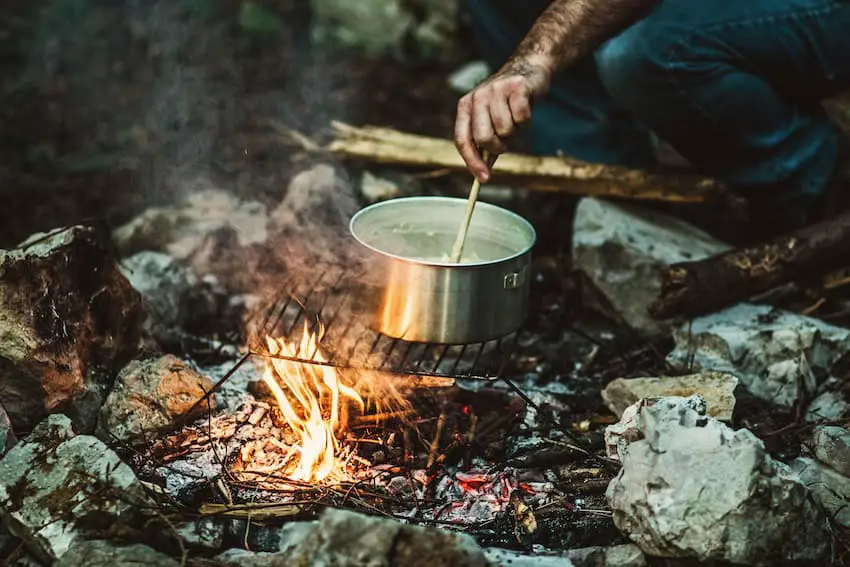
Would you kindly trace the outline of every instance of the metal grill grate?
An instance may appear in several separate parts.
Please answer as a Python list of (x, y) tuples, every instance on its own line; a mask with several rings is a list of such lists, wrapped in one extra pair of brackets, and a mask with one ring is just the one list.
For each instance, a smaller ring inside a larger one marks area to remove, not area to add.
[[(388, 337), (372, 330), (365, 315), (360, 314), (345, 273), (337, 269), (325, 269), (316, 282), (310, 284), (288, 283), (289, 293), (271, 301), (265, 310), (252, 341), (252, 353), (257, 356), (279, 358), (296, 362), (410, 375), (491, 380), (501, 377), (505, 365), (519, 345), (516, 333), (495, 341), (462, 345), (441, 345), (409, 342)], [(310, 333), (324, 330), (317, 347), (308, 352), (299, 349), (294, 356), (272, 355), (266, 346), (264, 335), (285, 338), (289, 344), (299, 344), (305, 328)]]

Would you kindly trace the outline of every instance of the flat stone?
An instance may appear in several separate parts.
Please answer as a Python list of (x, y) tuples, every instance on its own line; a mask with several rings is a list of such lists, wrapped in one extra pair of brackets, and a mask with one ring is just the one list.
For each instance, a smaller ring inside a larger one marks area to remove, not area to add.
[[(123, 442), (133, 442), (145, 439), (172, 425), (176, 419), (185, 416), (192, 406), (212, 388), (213, 382), (173, 355), (166, 355), (158, 358), (134, 361), (121, 370), (112, 391), (101, 409), (97, 433), (106, 440), (114, 437)], [(209, 410), (208, 405), (206, 401), (197, 408), (198, 415)], [(214, 395), (209, 398), (214, 401)]]
[(679, 262), (698, 260), (726, 251), (729, 247), (701, 230), (681, 220), (637, 206), (611, 202), (594, 198), (582, 198), (575, 212), (572, 252), (573, 265), (584, 273), (602, 293), (620, 317), (638, 332), (652, 337), (669, 329), (668, 323), (658, 323), (648, 315), (647, 309), (660, 292), (661, 273), (670, 265)]
[(832, 364), (850, 350), (850, 330), (830, 325), (816, 319), (763, 305), (739, 304), (714, 314), (698, 318), (676, 329), (674, 336), (676, 347), (668, 356), (668, 362), (683, 369), (691, 365), (695, 370), (723, 372), (736, 376), (747, 390), (757, 397), (784, 407), (791, 407), (803, 392), (812, 393), (826, 380)]
[(814, 429), (812, 443), (814, 456), (821, 462), (845, 477), (850, 477), (850, 431), (842, 427), (834, 426), (820, 426)]
[(174, 559), (143, 545), (138, 544), (125, 546), (121, 546), (109, 541), (96, 540), (82, 542), (71, 548), (53, 567), (115, 567), (129, 565), (136, 567), (178, 567), (179, 563)]
[(94, 427), (98, 410), (116, 372), (136, 354), (142, 334), (143, 309), (140, 297), (119, 270), (107, 235), (92, 227), (75, 226), (48, 234), (34, 235), (16, 249), (0, 251), (0, 399), (16, 430), (28, 431), (49, 413), (66, 412), (81, 431), (88, 432)]
[(668, 397), (688, 397), (697, 393), (706, 401), (707, 407), (706, 414), (722, 421), (731, 421), (736, 402), (734, 391), (738, 383), (738, 378), (729, 374), (714, 372), (700, 373), (673, 377), (616, 379), (609, 383), (602, 392), (602, 397), (607, 407), (619, 417), (627, 407), (645, 398)]
[(837, 524), (846, 528), (850, 526), (850, 479), (816, 460), (804, 457), (800, 457), (791, 463), (791, 467), (799, 476), (802, 483), (809, 488), (815, 500)]
[(641, 434), (622, 454), (623, 469), (608, 487), (607, 494), (615, 525), (649, 556), (687, 558), (703, 561), (712, 560), (758, 566), (785, 564), (796, 561), (825, 562), (830, 554), (832, 535), (828, 520), (819, 506), (812, 501), (812, 494), (788, 466), (771, 458), (758, 438), (745, 429), (735, 431), (717, 420), (703, 416), (676, 403), (658, 403), (642, 407), (640, 413)]
[(151, 505), (133, 471), (110, 449), (94, 436), (74, 434), (71, 422), (66, 416), (56, 414), (48, 417), (36, 427), (28, 437), (16, 445), (0, 462), (0, 514), (12, 533), (21, 539), (41, 561), (49, 563), (64, 555), (72, 546), (98, 532), (134, 520), (138, 508)]

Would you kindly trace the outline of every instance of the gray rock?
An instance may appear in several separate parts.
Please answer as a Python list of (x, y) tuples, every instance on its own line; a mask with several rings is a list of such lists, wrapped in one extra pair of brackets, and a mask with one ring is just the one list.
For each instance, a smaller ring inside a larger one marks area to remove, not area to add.
[(701, 259), (727, 250), (728, 246), (689, 224), (672, 217), (630, 205), (618, 204), (593, 198), (583, 198), (579, 203), (575, 214), (572, 250), (573, 262), (597, 287), (624, 321), (642, 334), (652, 336), (668, 329), (667, 324), (658, 323), (649, 316), (647, 308), (660, 292), (660, 275), (665, 268), (674, 263)]
[(165, 342), (178, 340), (183, 330), (193, 322), (214, 316), (219, 310), (219, 304), (223, 303), (224, 290), (218, 288), (214, 279), (203, 280), (191, 269), (170, 256), (159, 252), (142, 251), (122, 261), (121, 270), (136, 290), (140, 292), (148, 312), (147, 329), (157, 339)]
[(366, 565), (373, 567), (389, 567), (393, 565), (404, 565), (408, 567), (435, 567), (439, 566), (466, 567), (489, 567), (482, 551), (469, 535), (407, 525), (392, 520), (366, 516), (343, 510), (328, 509), (322, 514), (316, 527), (297, 547), (290, 556), (293, 565), (332, 565), (340, 567), (352, 567)]
[(819, 382), (818, 376), (826, 377), (832, 364), (850, 349), (850, 331), (824, 323), (819, 320), (766, 306), (747, 304), (740, 304), (717, 313), (696, 319), (674, 331), (676, 347), (668, 356), (669, 363), (685, 368), (691, 363), (696, 370), (724, 372), (737, 376), (745, 388), (757, 397), (784, 407), (791, 407), (803, 392), (815, 392)]
[(836, 421), (844, 418), (850, 416), (850, 403), (847, 402), (841, 392), (833, 391), (825, 391), (814, 399), (809, 405), (806, 412), (805, 419), (806, 423), (815, 423), (823, 421)]
[(630, 443), (622, 458), (623, 466), (619, 474), (609, 485), (607, 495), (615, 525), (648, 555), (723, 561), (761, 566), (798, 561), (825, 561), (830, 552), (832, 534), (825, 513), (812, 501), (811, 493), (788, 467), (768, 456), (762, 442), (747, 430), (734, 431), (720, 421), (682, 412), (682, 405), (659, 403), (643, 407), (640, 413), (641, 438)]
[[(490, 564), (494, 566), (527, 567), (579, 567), (567, 557), (560, 555), (528, 555), (516, 551), (496, 548), (485, 549), (485, 555)], [(592, 567), (604, 567), (597, 564)]]
[[(177, 418), (184, 416), (201, 397), (212, 388), (213, 382), (173, 355), (166, 355), (159, 358), (133, 361), (119, 372), (114, 388), (101, 409), (97, 434), (106, 439), (113, 437), (125, 442), (135, 442), (156, 434), (174, 423)], [(204, 402), (197, 409), (198, 415), (209, 410), (208, 403)], [(213, 395), (209, 399), (214, 402)]]
[(76, 226), (46, 235), (35, 235), (15, 250), (0, 250), (0, 398), (16, 430), (29, 430), (49, 413), (66, 412), (81, 430), (87, 432), (93, 428), (98, 410), (116, 372), (137, 352), (142, 332), (143, 309), (140, 297), (119, 270), (106, 235), (91, 227)]
[(114, 231), (112, 235), (115, 245), (122, 257), (127, 257), (142, 251), (155, 251), (162, 252), (190, 266), (199, 274), (205, 275), (213, 272), (222, 249), (240, 249), (266, 242), (268, 235), (268, 214), (265, 206), (255, 201), (242, 201), (228, 192), (213, 188), (201, 186), (186, 188), (190, 192), (187, 198), (173, 206), (152, 208)]
[(836, 523), (844, 527), (850, 527), (850, 480), (826, 465), (813, 459), (801, 457), (792, 462), (790, 466), (799, 476), (802, 483), (809, 488), (815, 500)]
[(221, 550), (223, 546), (225, 530), (225, 526), (219, 521), (209, 518), (204, 518), (196, 520), (182, 523), (175, 526), (175, 530), (187, 546), (213, 551)]
[(280, 530), (279, 551), (254, 553), (239, 549), (228, 550), (217, 556), (216, 560), (228, 566), (239, 567), (289, 567), (293, 565), (291, 561), (293, 552), (297, 550), (299, 545), (317, 529), (317, 522), (292, 522), (284, 525)]
[(230, 549), (216, 557), (216, 561), (228, 567), (289, 567), (293, 564), (289, 562), (288, 557), (280, 553), (264, 552), (254, 552), (241, 549)]
[(813, 432), (812, 447), (814, 455), (819, 461), (833, 469), (840, 474), (850, 478), (850, 431), (842, 427), (834, 426), (818, 426)]
[(12, 533), (21, 539), (41, 561), (50, 562), (62, 556), (75, 544), (103, 530), (114, 528), (115, 524), (132, 522), (139, 507), (150, 506), (141, 485), (130, 468), (111, 450), (95, 437), (75, 434), (69, 419), (61, 415), (51, 415), (36, 427), (28, 437), (13, 448), (0, 462), (0, 514)]
[(529, 555), (514, 551), (494, 548), (485, 550), (486, 557), (495, 565), (509, 565), (513, 567), (646, 567), (647, 561), (642, 551), (632, 543), (609, 547), (600, 547), (584, 548), (566, 551), (560, 554)]
[(398, 184), (388, 179), (379, 177), (367, 171), (364, 171), (361, 182), (361, 192), (367, 203), (373, 203), (394, 198), (401, 196), (402, 192)]
[(619, 417), (627, 407), (645, 398), (666, 397), (666, 396), (687, 397), (698, 394), (706, 401), (707, 407), (706, 414), (722, 421), (731, 421), (736, 402), (734, 392), (739, 380), (730, 374), (711, 372), (681, 376), (650, 378), (623, 378), (614, 380), (608, 383), (602, 392), (602, 397), (607, 407)]
[(129, 565), (136, 567), (178, 567), (179, 563), (172, 558), (141, 544), (121, 546), (109, 541), (96, 540), (82, 542), (71, 548), (53, 567), (115, 567)]
[(295, 239), (299, 246), (287, 246), (283, 260), (287, 266), (295, 269), (314, 268), (317, 261), (333, 264), (343, 263), (350, 254), (351, 240), (348, 227), (350, 219), (360, 208), (355, 189), (343, 172), (327, 164), (322, 163), (300, 172), (291, 179), (285, 198), (270, 214), (272, 228), (285, 246)]
[(452, 73), (448, 80), (450, 87), (461, 94), (465, 94), (472, 90), (491, 75), (491, 70), (485, 61), (471, 61)]
[(414, 44), (420, 58), (439, 58), (445, 55), (453, 43), (456, 25), (457, 0), (422, 0), (413, 4), (400, 0), (362, 0), (355, 2), (344, 0), (311, 0), (313, 11), (313, 39), (318, 45), (335, 49), (353, 49), (368, 55), (389, 55), (401, 58), (407, 54), (406, 45)]
[(10, 449), (14, 446), (17, 440), (12, 427), (12, 424), (5, 410), (1, 404), (0, 407), (0, 458)]
[(280, 551), (273, 553), (251, 553), (230, 549), (215, 558), (225, 565), (245, 567), (312, 566), (359, 567), (365, 565), (372, 567), (389, 567), (394, 564), (409, 567), (490, 567), (484, 553), (470, 536), (441, 530), (408, 525), (392, 520), (367, 516), (344, 510), (326, 509), (317, 522), (296, 522), (286, 526), (281, 530)]

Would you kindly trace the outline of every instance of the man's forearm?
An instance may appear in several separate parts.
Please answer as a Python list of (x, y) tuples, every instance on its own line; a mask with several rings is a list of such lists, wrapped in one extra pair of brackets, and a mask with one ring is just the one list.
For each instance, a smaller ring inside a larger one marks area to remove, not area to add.
[(568, 66), (593, 51), (596, 47), (628, 26), (648, 11), (660, 0), (554, 0), (550, 6), (543, 12), (517, 49), (507, 65), (538, 65), (548, 68), (551, 72)]

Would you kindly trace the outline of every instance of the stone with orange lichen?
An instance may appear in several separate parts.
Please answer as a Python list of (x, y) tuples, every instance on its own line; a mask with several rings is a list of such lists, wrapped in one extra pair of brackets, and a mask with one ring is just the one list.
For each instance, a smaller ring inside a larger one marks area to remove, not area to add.
[[(184, 416), (213, 386), (213, 382), (173, 355), (166, 355), (158, 358), (133, 361), (121, 371), (112, 390), (101, 410), (97, 428), (98, 435), (105, 439), (114, 438), (127, 442), (134, 442), (156, 434), (174, 424), (176, 419)], [(208, 411), (207, 403), (203, 402), (197, 409), (198, 414)]]
[(107, 233), (95, 227), (75, 226), (48, 234), (31, 236), (27, 242), (12, 250), (0, 250), (0, 398), (16, 430), (29, 430), (49, 413), (66, 412), (82, 431), (91, 431), (99, 408), (115, 374), (137, 352), (142, 330), (142, 307), (139, 295), (120, 272)]

